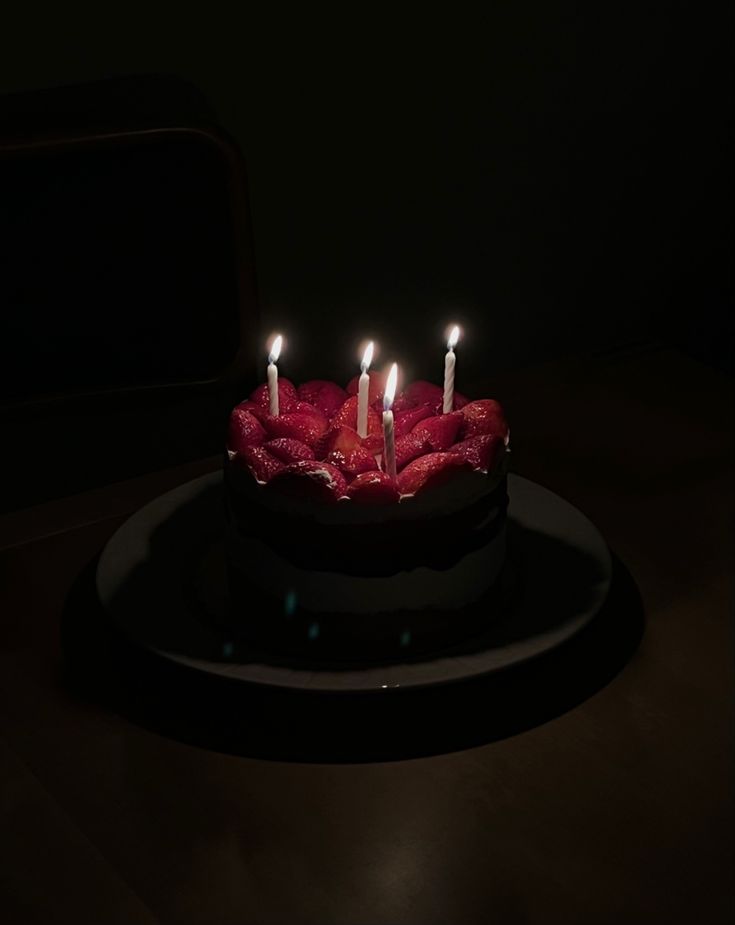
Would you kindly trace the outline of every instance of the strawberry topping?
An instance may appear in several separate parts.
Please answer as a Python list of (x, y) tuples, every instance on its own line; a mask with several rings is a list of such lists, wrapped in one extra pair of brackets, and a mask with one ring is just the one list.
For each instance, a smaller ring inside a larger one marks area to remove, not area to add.
[(266, 438), (266, 433), (257, 418), (249, 411), (238, 404), (231, 413), (228, 426), (227, 449), (235, 453), (242, 453), (245, 447), (261, 445)]
[(387, 504), (397, 502), (399, 498), (399, 492), (395, 482), (386, 473), (379, 471), (372, 471), (357, 475), (347, 489), (347, 496), (357, 503), (366, 504)]
[(498, 434), (505, 439), (508, 433), (508, 428), (502, 408), (497, 401), (490, 399), (485, 399), (470, 402), (460, 410), (465, 420), (460, 432), (460, 436), (462, 440), (483, 434)]
[(315, 461), (301, 461), (287, 466), (275, 475), (268, 484), (269, 489), (294, 498), (330, 503), (334, 503), (347, 493), (347, 482), (341, 471), (331, 463)]
[[(443, 388), (436, 384), (421, 380), (419, 380), (406, 387), (404, 394), (408, 399), (417, 405), (427, 405), (434, 413), (439, 414), (443, 412)], [(458, 410), (468, 403), (468, 399), (460, 393), (455, 391), (453, 405), (453, 410)]]
[(302, 413), (288, 413), (275, 416), (269, 415), (263, 419), (264, 426), (271, 437), (288, 437), (314, 447), (326, 429), (326, 419), (317, 412), (313, 414)]
[(399, 471), (413, 460), (431, 451), (429, 440), (424, 435), (411, 433), (399, 438), (395, 441), (396, 457), (396, 468)]
[(348, 398), (348, 393), (334, 382), (323, 380), (311, 380), (298, 386), (297, 393), (300, 401), (309, 403), (317, 409), (328, 418), (332, 418)]
[(445, 483), (458, 471), (472, 471), (471, 465), (459, 456), (444, 452), (435, 452), (423, 456), (411, 462), (398, 475), (397, 481), (399, 490), (401, 494), (413, 495)]
[[(357, 426), (358, 396), (356, 395), (349, 397), (331, 421), (332, 426), (346, 425), (356, 430)], [(379, 413), (372, 408), (368, 408), (368, 433), (382, 433), (382, 419)]]
[(442, 414), (443, 390), (438, 384), (425, 381), (412, 382), (393, 402), (397, 477), (395, 481), (379, 469), (377, 457), (383, 454), (382, 397), (386, 376), (381, 372), (370, 372), (368, 435), (361, 439), (357, 432), (358, 389), (359, 377), (354, 377), (345, 389), (327, 380), (309, 380), (297, 388), (287, 379), (279, 378), (279, 416), (270, 416), (267, 384), (263, 384), (232, 410), (228, 424), (227, 447), (233, 466), (247, 466), (256, 480), (290, 496), (332, 502), (346, 495), (359, 503), (381, 504), (396, 501), (400, 495), (413, 495), (443, 483), (459, 471), (493, 472), (508, 441), (508, 426), (501, 405), (492, 399), (470, 401), (455, 391), (453, 412)]
[(279, 460), (285, 464), (306, 460), (313, 460), (315, 457), (314, 450), (306, 444), (296, 439), (285, 437), (278, 437), (263, 444), (263, 448)]
[(334, 451), (340, 452), (344, 454), (361, 446), (361, 440), (357, 432), (354, 428), (344, 425), (333, 425), (323, 435), (320, 439), (317, 448), (317, 454), (320, 458), (324, 458), (330, 453)]
[[(279, 412), (284, 413), (289, 412), (297, 399), (296, 389), (291, 381), (283, 377), (279, 377), (278, 382), (279, 404)], [(267, 410), (269, 409), (269, 392), (267, 383), (262, 383), (250, 394), (250, 400), (255, 404)]]
[(464, 420), (462, 413), (458, 411), (428, 418), (421, 421), (413, 428), (412, 433), (426, 438), (432, 451), (445, 451), (453, 444), (456, 439)]
[(421, 421), (431, 416), (432, 412), (425, 404), (402, 411), (394, 411), (394, 429), (396, 438), (403, 436), (411, 432), (416, 425)]
[(333, 450), (326, 456), (325, 461), (337, 466), (350, 480), (362, 473), (377, 470), (378, 466), (374, 456), (359, 446), (353, 449), (345, 451)]
[(504, 438), (498, 434), (482, 434), (465, 440), (452, 446), (449, 452), (460, 457), (470, 463), (474, 468), (488, 472), (493, 470), (504, 448)]
[[(284, 468), (282, 463), (262, 447), (252, 446), (244, 449), (242, 457), (256, 480), (262, 483), (267, 483), (278, 473)], [(237, 461), (239, 457), (234, 458)]]

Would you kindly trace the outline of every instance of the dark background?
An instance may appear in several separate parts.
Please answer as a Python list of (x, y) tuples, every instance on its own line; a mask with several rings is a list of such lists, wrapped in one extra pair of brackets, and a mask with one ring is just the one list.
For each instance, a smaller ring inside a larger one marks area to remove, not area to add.
[[(630, 5), (521, 3), (489, 6), (473, 15), (459, 11), (372, 14), (366, 9), (320, 19), (311, 11), (238, 11), (211, 4), (196, 11), (113, 7), (89, 11), (78, 6), (14, 9), (0, 37), (0, 93), (14, 93), (129, 75), (170, 74), (199, 88), (244, 153), (248, 169), (263, 337), (277, 327), (289, 337), (281, 370), (295, 378), (352, 375), (359, 342), (369, 334), (381, 344), (383, 360), (398, 358), (408, 375), (440, 376), (443, 330), (450, 319), (465, 325), (459, 373), (464, 383), (486, 380), (493, 371), (566, 355), (610, 350), (652, 338), (673, 343), (712, 366), (732, 370), (732, 18), (729, 4), (684, 2)], [(108, 299), (101, 281), (99, 305), (107, 307), (124, 363), (100, 364), (88, 349), (95, 387), (147, 380), (158, 347), (141, 348), (140, 331), (123, 306)], [(132, 260), (126, 302), (139, 290), (157, 293), (141, 314), (177, 318), (155, 255), (144, 265)], [(17, 309), (5, 293), (2, 339), (26, 373), (28, 394), (41, 391), (32, 333), (18, 334)], [(183, 362), (169, 363), (161, 376), (198, 378), (197, 351), (209, 351), (206, 369), (222, 361), (222, 342), (194, 336), (176, 343)], [(70, 320), (65, 333), (82, 341), (100, 321), (76, 312), (68, 285), (37, 309)], [(201, 325), (219, 326), (232, 300), (224, 285), (202, 308)], [(200, 284), (187, 284), (190, 315), (203, 302)], [(150, 195), (151, 215), (171, 214), (165, 199)], [(214, 432), (191, 446), (189, 456), (215, 447)], [(49, 378), (64, 386), (66, 367), (59, 355)], [(177, 228), (187, 226), (186, 208), (176, 215)], [(83, 359), (73, 387), (86, 375)]]

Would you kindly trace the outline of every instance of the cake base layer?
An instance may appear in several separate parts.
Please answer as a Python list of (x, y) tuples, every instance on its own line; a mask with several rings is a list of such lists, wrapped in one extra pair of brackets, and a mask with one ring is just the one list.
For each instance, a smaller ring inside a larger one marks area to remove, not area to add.
[(439, 651), (429, 648), (425, 657), (418, 656), (412, 646), (389, 658), (333, 669), (319, 665), (318, 656), (290, 660), (276, 657), (221, 627), (231, 619), (225, 556), (224, 497), (219, 473), (191, 481), (155, 499), (127, 520), (108, 541), (97, 566), (96, 595), (115, 626), (132, 642), (163, 660), (216, 677), (253, 686), (293, 690), (385, 694), (385, 688), (414, 688), (462, 681), (511, 668), (558, 648), (594, 619), (607, 597), (612, 575), (611, 556), (600, 533), (577, 509), (545, 488), (513, 475), (509, 487), (513, 502), (508, 527), (513, 592), (508, 600), (505, 568), (486, 609), (480, 600), (467, 616), (470, 630), (480, 622), (484, 628), (468, 637), (468, 644)]
[[(471, 551), (444, 570), (422, 566), (388, 575), (367, 576), (346, 574), (326, 568), (321, 570), (302, 568), (279, 555), (267, 545), (252, 537), (242, 535), (233, 524), (228, 534), (228, 559), (231, 571), (235, 576), (240, 575), (252, 594), (252, 586), (257, 586), (279, 611), (289, 613), (297, 607), (315, 613), (325, 613), (374, 615), (382, 612), (434, 610), (456, 610), (479, 599), (495, 581), (504, 565), (506, 548), (504, 524), (486, 545)], [(247, 608), (247, 594), (244, 603)]]
[[(505, 532), (495, 541), (503, 550), (503, 560), (498, 556), (492, 583), (486, 579), (473, 600), (458, 607), (456, 601), (449, 601), (449, 606), (440, 606), (437, 602), (419, 609), (410, 607), (379, 611), (347, 612), (336, 609), (317, 611), (301, 607), (294, 591), (279, 595), (270, 594), (254, 584), (251, 574), (227, 561), (229, 605), (218, 625), (246, 644), (275, 656), (292, 658), (315, 665), (337, 662), (389, 662), (399, 658), (408, 659), (464, 643), (473, 636), (484, 631), (507, 611), (507, 605), (515, 589), (514, 571), (504, 559)], [(445, 587), (454, 580), (441, 576), (440, 583)], [(309, 580), (316, 583), (321, 576), (312, 575)]]

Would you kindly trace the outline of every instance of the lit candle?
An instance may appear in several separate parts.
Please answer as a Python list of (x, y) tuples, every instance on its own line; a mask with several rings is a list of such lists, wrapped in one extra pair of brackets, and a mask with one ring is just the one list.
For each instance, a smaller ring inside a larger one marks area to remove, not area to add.
[(267, 376), (267, 381), (269, 396), (269, 411), (272, 416), (279, 416), (279, 410), (278, 371), (276, 364), (280, 354), (282, 346), (282, 335), (277, 335), (273, 341), (268, 357)]
[(452, 329), (447, 342), (447, 351), (445, 359), (443, 402), (443, 413), (448, 413), (453, 410), (454, 394), (454, 384), (456, 360), (454, 349), (458, 341), (460, 335), (460, 331), (459, 327), (455, 325)]
[(367, 434), (369, 391), (370, 380), (368, 372), (373, 356), (374, 347), (373, 342), (369, 342), (365, 349), (361, 364), (361, 374), (359, 379), (358, 400), (357, 430), (360, 437), (365, 437)]
[(396, 479), (396, 465), (394, 431), (394, 417), (391, 409), (395, 395), (398, 370), (395, 362), (391, 367), (385, 389), (383, 402), (384, 406), (383, 419), (384, 451), (384, 470), (392, 479)]

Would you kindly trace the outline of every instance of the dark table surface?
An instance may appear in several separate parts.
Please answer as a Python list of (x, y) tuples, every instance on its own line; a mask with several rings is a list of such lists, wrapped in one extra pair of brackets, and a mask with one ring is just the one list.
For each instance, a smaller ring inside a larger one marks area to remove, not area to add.
[(733, 502), (732, 381), (664, 348), (648, 347), (604, 357), (562, 362), (498, 377), (489, 386), (510, 410), (516, 470), (564, 496), (594, 520), (637, 583), (645, 605), (646, 633), (630, 661), (610, 683), (574, 709), (529, 731), (478, 747), (420, 759), (354, 764), (269, 761), (218, 753), (159, 736), (79, 693), (65, 683), (59, 621), (71, 584), (127, 515), (156, 494), (220, 464), (217, 459), (156, 474), (0, 518), (0, 917), (7, 923), (429, 923), (729, 923), (733, 921)]

